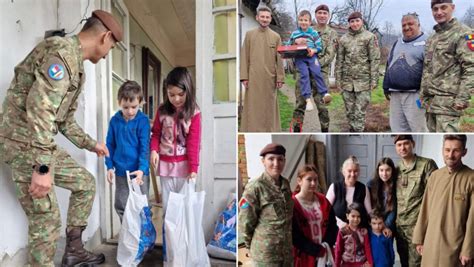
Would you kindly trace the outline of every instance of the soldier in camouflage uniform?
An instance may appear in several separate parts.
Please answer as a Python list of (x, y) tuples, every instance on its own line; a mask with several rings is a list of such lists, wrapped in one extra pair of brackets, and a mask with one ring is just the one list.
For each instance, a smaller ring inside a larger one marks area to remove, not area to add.
[[(323, 45), (323, 50), (318, 55), (318, 60), (321, 67), (321, 72), (324, 78), (325, 84), (329, 89), (329, 75), (331, 64), (334, 59), (336, 53), (337, 39), (337, 32), (327, 25), (329, 14), (329, 9), (327, 5), (322, 4), (317, 7), (315, 11), (315, 16), (318, 23), (313, 27), (320, 35)], [(296, 107), (293, 114), (293, 132), (302, 132), (301, 126), (304, 121), (306, 102), (300, 92), (299, 83), (300, 76), (298, 72), (296, 72), (295, 97), (296, 95)], [(311, 81), (312, 94), (317, 107), (321, 128), (321, 132), (329, 132), (329, 122), (330, 124), (329, 113), (327, 107), (322, 101), (322, 96), (317, 93), (316, 83), (312, 78)]]
[(416, 252), (416, 247), (412, 242), (412, 238), (413, 230), (416, 224), (428, 178), (432, 172), (438, 168), (434, 160), (416, 155), (413, 151), (415, 144), (412, 135), (395, 135), (394, 141), (396, 152), (402, 159), (397, 165), (398, 175), (396, 187), (397, 205), (396, 232), (397, 251), (400, 257), (402, 267), (415, 267), (421, 265), (421, 256)]
[(428, 39), (425, 51), (424, 68), (421, 86), (421, 94), (420, 98), (427, 111), (426, 116), (428, 129), (432, 132), (458, 132), (460, 121), (464, 109), (468, 108), (471, 95), (474, 89), (474, 31), (467, 26), (460, 23), (453, 15), (455, 7), (452, 0), (432, 0), (431, 4), (433, 16), (438, 24), (434, 26), (435, 33)]
[(364, 132), (366, 111), (371, 99), (371, 91), (377, 87), (379, 75), (378, 72), (380, 57), (380, 52), (376, 36), (372, 33), (364, 29), (363, 25), (362, 14), (359, 12), (354, 12), (348, 18), (350, 27), (349, 32), (343, 35), (339, 42), (337, 53), (336, 80), (338, 88), (342, 90), (342, 95), (345, 105), (346, 115), (350, 128), (350, 132)]
[(97, 9), (88, 20), (79, 34), (71, 37), (50, 37), (39, 43), (15, 69), (15, 76), (8, 90), (3, 106), (3, 117), (0, 126), (0, 152), (4, 160), (12, 169), (12, 178), (15, 184), (17, 197), (29, 221), (28, 245), (29, 249), (28, 263), (32, 266), (54, 266), (53, 262), (61, 221), (57, 199), (53, 185), (68, 189), (71, 193), (67, 218), (66, 247), (61, 266), (74, 266), (103, 263), (105, 259), (104, 254), (96, 255), (84, 249), (81, 238), (82, 232), (87, 225), (87, 220), (90, 214), (95, 194), (95, 179), (86, 169), (81, 166), (63, 149), (56, 145), (53, 138), (59, 131), (79, 148), (84, 148), (101, 156), (108, 155), (108, 151), (104, 143), (99, 143), (85, 133), (75, 120), (74, 115), (78, 105), (77, 99), (82, 90), (85, 78), (83, 61), (89, 59), (93, 64), (104, 58), (117, 41), (121, 41), (123, 35), (121, 27), (109, 13)]
[(267, 145), (261, 152), (262, 161), (266, 171), (260, 176), (251, 180), (246, 186), (239, 204), (239, 244), (243, 244), (246, 248), (250, 250), (250, 256), (255, 266), (276, 267), (287, 267), (293, 265), (292, 250), (292, 238), (291, 231), (293, 207), (293, 202), (291, 198), (291, 191), (289, 183), (287, 179), (281, 176), (285, 163), (285, 148), (281, 145), (272, 143)]

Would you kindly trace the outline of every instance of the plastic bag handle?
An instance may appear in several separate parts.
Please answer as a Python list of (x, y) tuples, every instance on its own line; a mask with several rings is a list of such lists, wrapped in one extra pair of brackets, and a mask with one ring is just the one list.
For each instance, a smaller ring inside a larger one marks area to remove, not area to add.
[(133, 191), (141, 195), (142, 193), (140, 187), (137, 183), (133, 182), (131, 178), (130, 177), (130, 171), (127, 170), (126, 172), (127, 178), (127, 182), (129, 190), (129, 192), (131, 192)]

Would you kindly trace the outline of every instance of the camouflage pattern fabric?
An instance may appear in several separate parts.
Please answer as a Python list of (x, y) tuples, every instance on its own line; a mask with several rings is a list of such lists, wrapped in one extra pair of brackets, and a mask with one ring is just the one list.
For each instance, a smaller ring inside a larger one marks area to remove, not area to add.
[(336, 60), (336, 82), (338, 86), (344, 90), (357, 92), (370, 90), (377, 85), (379, 76), (380, 50), (378, 46), (378, 42), (376, 36), (370, 32), (362, 28), (356, 32), (349, 28), (349, 32), (343, 35), (339, 41)]
[(293, 262), (287, 262), (289, 261), (281, 262), (275, 262), (277, 263), (269, 262), (262, 262), (252, 261), (252, 266), (257, 267), (290, 267), (294, 265)]
[(415, 160), (412, 166), (405, 166), (401, 160), (397, 167), (398, 171), (398, 175), (396, 187), (397, 203), (397, 216), (396, 220), (397, 228), (397, 249), (403, 266), (419, 266), (421, 263), (421, 259), (416, 252), (416, 248), (412, 241), (412, 233), (417, 221), (428, 178), (434, 170), (438, 169), (437, 165), (433, 160), (415, 155)]
[[(474, 90), (474, 48), (469, 48), (474, 42), (474, 31), (470, 28), (462, 24), (455, 17), (451, 21), (443, 25), (434, 25), (435, 32), (427, 41), (425, 52), (424, 65), (421, 87), (420, 98), (427, 111), (431, 116), (444, 115), (455, 116), (459, 118), (463, 114), (463, 110), (456, 110), (453, 104), (460, 104), (469, 106), (470, 98)], [(434, 129), (442, 131), (449, 131), (451, 129), (436, 125)], [(455, 127), (457, 132), (460, 129), (458, 123), (454, 123), (449, 127)], [(429, 131), (434, 131), (432, 127)]]
[[(324, 79), (326, 85), (329, 90), (329, 75), (331, 64), (336, 54), (337, 44), (337, 32), (327, 25), (322, 30), (316, 26), (312, 27), (319, 32), (323, 45), (323, 50), (318, 55), (318, 60), (321, 66), (321, 73)], [(330, 121), (327, 106), (321, 102), (321, 97), (317, 92), (316, 82), (312, 79), (310, 79), (311, 83), (312, 93), (314, 101), (316, 104), (322, 132), (328, 131)], [(300, 75), (295, 70), (296, 74), (295, 94), (296, 98), (296, 107), (293, 113), (293, 117), (294, 121), (299, 121), (302, 123), (304, 120), (306, 106), (306, 102), (300, 91), (299, 84)], [(294, 129), (295, 133), (303, 130), (295, 127), (300, 127), (295, 125)]]
[(425, 117), (426, 117), (427, 126), (430, 132), (459, 132), (460, 120), (459, 116), (454, 116), (446, 115), (431, 113), (426, 113)]
[(85, 77), (83, 65), (83, 57), (78, 36), (66, 37), (51, 37), (39, 43), (15, 69), (15, 75), (7, 92), (3, 106), (3, 116), (0, 123), (0, 149), (3, 155), (2, 160), (12, 168), (12, 178), (15, 183), (17, 197), (27, 216), (29, 223), (28, 243), (29, 247), (29, 263), (33, 266), (53, 266), (53, 260), (61, 222), (56, 196), (54, 187), (46, 197), (34, 200), (28, 192), (31, 181), (32, 166), (44, 164), (49, 166), (55, 185), (71, 190), (67, 221), (68, 226), (86, 226), (95, 194), (95, 179), (87, 170), (80, 166), (63, 150), (57, 147), (53, 138), (59, 131), (78, 147), (93, 150), (97, 143), (75, 122), (74, 114), (78, 104), (77, 99), (82, 90)]
[[(28, 240), (29, 252), (29, 263), (33, 266), (53, 266), (54, 255), (56, 251), (56, 242), (59, 237), (61, 225), (61, 219), (55, 191), (53, 187), (46, 197), (39, 199), (33, 199), (28, 191), (31, 181), (32, 168), (29, 163), (32, 159), (32, 155), (27, 153), (10, 153), (14, 156), (6, 156), (7, 163), (10, 164), (12, 171), (12, 178), (15, 183), (17, 197), (29, 221), (29, 236)], [(67, 226), (86, 226), (88, 218), (90, 214), (95, 194), (95, 179), (87, 170), (82, 167), (74, 160), (62, 149), (59, 148), (53, 152), (54, 162), (53, 174), (54, 179), (53, 183), (57, 186), (71, 191), (67, 220)], [(27, 151), (30, 149), (29, 145), (6, 140), (5, 145), (6, 151)]]
[(364, 132), (365, 127), (366, 110), (370, 102), (371, 98), (371, 91), (366, 91), (354, 92), (343, 90), (342, 95), (345, 105), (346, 115), (350, 128), (350, 132)]
[(421, 256), (417, 253), (415, 245), (411, 243), (412, 239), (414, 226), (400, 226), (396, 225), (396, 240), (397, 246), (396, 244), (398, 254), (399, 254), (401, 266), (404, 267), (417, 267), (421, 266)]
[(261, 264), (280, 264), (293, 262), (292, 253), (292, 236), (291, 231), (293, 207), (293, 203), (291, 199), (291, 191), (289, 183), (287, 179), (280, 177), (281, 187), (275, 185), (271, 177), (264, 173), (260, 177), (250, 180), (245, 189), (239, 204), (239, 244), (243, 243), (250, 251), (250, 254), (253, 261)]

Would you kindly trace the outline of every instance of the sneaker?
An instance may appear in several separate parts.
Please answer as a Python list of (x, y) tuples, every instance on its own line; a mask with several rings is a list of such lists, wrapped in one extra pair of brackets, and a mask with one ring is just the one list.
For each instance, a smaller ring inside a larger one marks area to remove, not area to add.
[(324, 104), (329, 104), (332, 100), (332, 96), (328, 93), (327, 93), (323, 96), (322, 100)]
[(311, 100), (311, 98), (307, 98), (309, 99), (306, 99), (306, 111), (312, 111), (314, 108), (313, 104)]

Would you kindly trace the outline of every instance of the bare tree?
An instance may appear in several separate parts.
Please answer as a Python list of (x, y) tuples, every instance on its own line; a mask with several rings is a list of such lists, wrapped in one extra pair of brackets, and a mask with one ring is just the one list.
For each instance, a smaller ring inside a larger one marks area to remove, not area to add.
[(461, 18), (461, 22), (472, 28), (474, 27), (474, 7), (472, 6), (470, 6), (466, 11), (462, 19)]
[(348, 25), (347, 18), (351, 12), (357, 11), (361, 12), (363, 16), (364, 22), (366, 25), (367, 29), (371, 30), (377, 27), (375, 20), (383, 4), (384, 0), (346, 0), (342, 6), (336, 6), (333, 10), (330, 22), (335, 23), (342, 25)]

